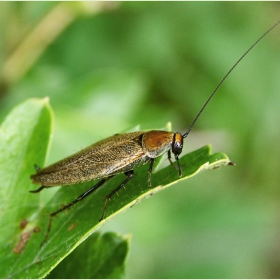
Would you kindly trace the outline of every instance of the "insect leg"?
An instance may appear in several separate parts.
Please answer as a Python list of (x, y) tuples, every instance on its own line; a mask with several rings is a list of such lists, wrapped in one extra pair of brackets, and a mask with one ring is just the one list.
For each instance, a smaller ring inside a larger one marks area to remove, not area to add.
[(175, 155), (175, 158), (178, 166), (179, 172), (179, 177), (182, 177), (182, 168), (179, 162), (179, 158), (178, 155)]
[(37, 193), (44, 189), (45, 187), (46, 189), (46, 186), (42, 186), (37, 189), (32, 191), (28, 191), (31, 193)]
[(106, 197), (102, 212), (101, 218), (99, 219), (99, 223), (102, 219), (103, 220), (106, 208), (108, 202), (114, 194), (126, 184), (134, 175), (134, 173), (132, 169), (131, 171), (125, 172), (125, 174), (127, 177), (123, 182), (108, 195)]
[(152, 187), (151, 182), (151, 176), (153, 169), (153, 167), (155, 160), (156, 159), (152, 158), (150, 160), (150, 165), (148, 173), (148, 187), (151, 188)]
[[(183, 176), (182, 175), (182, 168), (179, 162), (179, 160), (178, 156), (175, 156), (175, 158), (177, 162), (179, 173), (179, 177)], [(169, 149), (168, 154), (168, 159), (171, 165), (175, 168), (176, 168), (176, 167), (172, 161), (171, 158), (171, 152)]]
[(59, 213), (70, 207), (74, 205), (78, 202), (82, 200), (91, 193), (101, 186), (107, 181), (114, 176), (109, 176), (111, 177), (104, 178), (95, 185), (81, 195), (75, 200), (67, 204), (58, 210), (54, 212), (51, 213), (50, 216), (49, 222), (46, 234), (42, 243), (41, 242), (41, 246), (45, 243), (48, 237), (49, 233), (51, 229), (53, 218), (55, 216)]
[(170, 165), (174, 167), (175, 168), (176, 168), (173, 162), (172, 161), (171, 152), (169, 149), (168, 154), (168, 159), (170, 163)]

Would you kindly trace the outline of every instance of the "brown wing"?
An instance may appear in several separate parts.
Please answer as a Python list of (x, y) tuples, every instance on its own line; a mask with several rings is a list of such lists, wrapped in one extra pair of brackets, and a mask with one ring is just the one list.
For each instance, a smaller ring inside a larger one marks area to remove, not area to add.
[(102, 140), (86, 148), (79, 152), (60, 161), (40, 170), (35, 174), (31, 176), (34, 183), (40, 184), (45, 186), (66, 185), (78, 183), (106, 177), (131, 170), (136, 167), (146, 163), (150, 159), (144, 155), (141, 143), (141, 137), (144, 132), (132, 132), (134, 133), (118, 134)]

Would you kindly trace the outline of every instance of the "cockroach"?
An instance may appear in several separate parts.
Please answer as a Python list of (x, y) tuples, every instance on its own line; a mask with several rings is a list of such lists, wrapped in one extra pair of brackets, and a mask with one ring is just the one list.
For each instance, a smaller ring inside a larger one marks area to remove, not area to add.
[(37, 190), (29, 191), (32, 193), (37, 193), (49, 187), (75, 184), (100, 179), (100, 181), (73, 201), (67, 204), (56, 211), (51, 213), (47, 231), (43, 243), (47, 240), (48, 235), (51, 229), (52, 221), (54, 216), (82, 200), (100, 187), (107, 181), (116, 175), (121, 173), (125, 173), (126, 179), (106, 196), (104, 204), (99, 221), (103, 220), (107, 204), (110, 199), (114, 194), (128, 183), (134, 175), (134, 169), (145, 164), (149, 163), (148, 176), (148, 186), (151, 187), (151, 176), (153, 169), (155, 158), (167, 153), (170, 164), (174, 166), (172, 159), (172, 153), (177, 164), (179, 176), (182, 177), (182, 168), (179, 161), (179, 157), (183, 148), (183, 142), (190, 132), (205, 108), (229, 75), (245, 56), (273, 29), (280, 23), (280, 19), (251, 45), (251, 46), (237, 61), (230, 69), (217, 86), (208, 98), (192, 122), (187, 131), (183, 134), (157, 130), (130, 132), (132, 133), (117, 134), (102, 140), (70, 156), (47, 167), (41, 169), (35, 164), (36, 174), (31, 175), (32, 183), (42, 185)]

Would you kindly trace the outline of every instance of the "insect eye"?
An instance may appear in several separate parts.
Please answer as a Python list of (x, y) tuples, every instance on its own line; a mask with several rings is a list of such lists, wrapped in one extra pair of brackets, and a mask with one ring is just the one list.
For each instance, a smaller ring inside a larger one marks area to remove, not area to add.
[(182, 133), (174, 133), (173, 137), (172, 146), (172, 153), (176, 155), (177, 155), (181, 154), (183, 147), (183, 138), (181, 134)]

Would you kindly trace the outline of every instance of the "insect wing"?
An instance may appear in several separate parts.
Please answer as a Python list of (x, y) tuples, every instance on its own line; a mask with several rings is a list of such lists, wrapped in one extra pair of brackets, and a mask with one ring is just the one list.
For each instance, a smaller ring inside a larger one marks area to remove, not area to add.
[(41, 184), (45, 186), (66, 185), (78, 183), (110, 176), (131, 170), (132, 165), (135, 166), (139, 166), (147, 162), (148, 159), (145, 157), (141, 145), (141, 136), (144, 132), (132, 132), (134, 133), (118, 134), (102, 140), (86, 148), (79, 152), (60, 161), (40, 170), (35, 174), (31, 176), (34, 183)]

